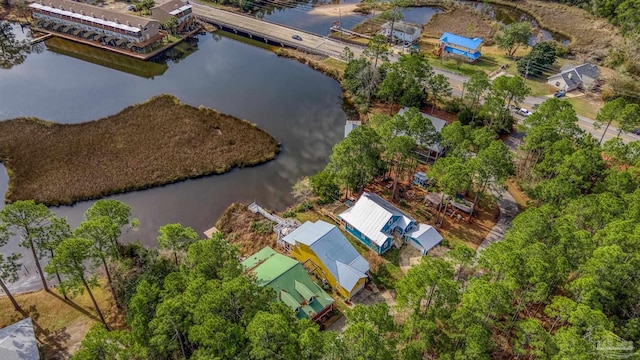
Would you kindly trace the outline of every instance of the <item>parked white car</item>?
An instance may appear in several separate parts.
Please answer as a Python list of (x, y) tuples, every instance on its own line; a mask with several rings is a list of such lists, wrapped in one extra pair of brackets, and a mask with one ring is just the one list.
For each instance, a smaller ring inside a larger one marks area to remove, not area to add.
[(521, 108), (516, 110), (516, 113), (521, 115), (525, 117), (527, 117), (531, 115), (533, 113), (527, 109), (523, 108)]

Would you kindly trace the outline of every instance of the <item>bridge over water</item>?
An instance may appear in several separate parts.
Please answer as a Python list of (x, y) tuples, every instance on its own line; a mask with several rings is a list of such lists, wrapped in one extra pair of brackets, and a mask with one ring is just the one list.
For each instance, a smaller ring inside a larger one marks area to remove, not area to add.
[[(320, 35), (267, 21), (250, 16), (219, 9), (204, 5), (192, 3), (192, 8), (195, 15), (201, 20), (212, 24), (225, 30), (234, 32), (267, 42), (297, 49), (312, 53), (338, 58), (341, 54), (347, 45), (356, 56), (360, 56), (365, 47), (346, 43)], [(297, 40), (292, 37), (297, 34), (302, 40)]]

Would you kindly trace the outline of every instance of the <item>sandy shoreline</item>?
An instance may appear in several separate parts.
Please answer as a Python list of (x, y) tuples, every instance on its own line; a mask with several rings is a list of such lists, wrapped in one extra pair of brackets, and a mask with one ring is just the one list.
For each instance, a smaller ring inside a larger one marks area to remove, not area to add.
[(341, 15), (350, 15), (355, 13), (354, 11), (359, 4), (346, 4), (336, 5), (330, 4), (332, 5), (324, 5), (315, 7), (308, 13), (314, 15), (322, 15), (326, 16), (337, 17)]

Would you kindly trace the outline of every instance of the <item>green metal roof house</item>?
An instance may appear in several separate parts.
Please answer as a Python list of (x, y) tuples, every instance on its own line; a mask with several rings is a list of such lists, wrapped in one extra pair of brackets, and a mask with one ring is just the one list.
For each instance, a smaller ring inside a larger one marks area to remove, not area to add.
[(271, 247), (266, 247), (242, 262), (243, 268), (248, 272), (256, 276), (257, 282), (260, 286), (268, 286), (274, 289), (279, 300), (291, 308), (299, 319), (309, 318), (317, 322), (332, 309), (334, 300), (312, 280), (300, 262), (276, 252)]

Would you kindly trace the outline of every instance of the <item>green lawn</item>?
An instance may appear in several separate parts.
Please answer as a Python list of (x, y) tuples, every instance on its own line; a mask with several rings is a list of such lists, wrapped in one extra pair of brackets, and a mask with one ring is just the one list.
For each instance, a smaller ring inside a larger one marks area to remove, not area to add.
[(595, 119), (599, 111), (600, 107), (592, 103), (583, 97), (575, 97), (573, 98), (566, 98), (567, 102), (571, 103), (577, 114), (591, 119)]
[(335, 69), (342, 73), (346, 68), (347, 64), (344, 62), (336, 59), (330, 58), (326, 58), (328, 59), (323, 60), (323, 63), (329, 67), (333, 69)]
[(476, 71), (484, 71), (488, 73), (493, 71), (498, 68), (498, 66), (478, 61), (476, 64), (472, 64), (464, 62), (459, 63), (454, 60), (450, 59), (444, 60), (440, 60), (436, 58), (432, 58), (430, 63), (433, 67), (448, 70), (462, 75), (469, 76), (473, 75)]
[(378, 285), (382, 285), (387, 289), (394, 289), (397, 282), (399, 280), (404, 276), (404, 274), (399, 267), (388, 262), (376, 273), (370, 272), (372, 280)]

